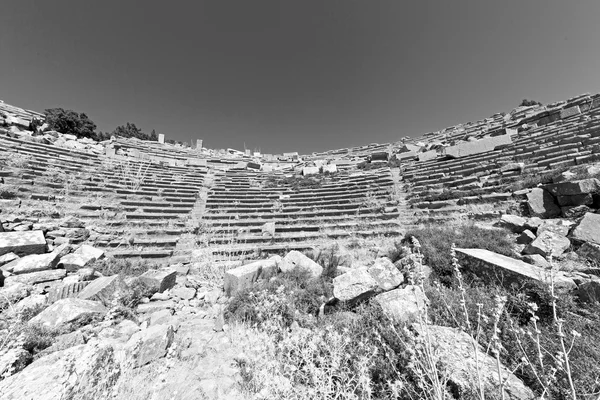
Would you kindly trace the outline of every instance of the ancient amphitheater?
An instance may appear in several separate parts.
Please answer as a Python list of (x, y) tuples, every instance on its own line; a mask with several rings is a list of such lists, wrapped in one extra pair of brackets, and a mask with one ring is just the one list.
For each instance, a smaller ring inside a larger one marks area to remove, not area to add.
[[(189, 332), (212, 332), (215, 317), (219, 326), (226, 296), (251, 286), (273, 262), (275, 266), (296, 250), (316, 260), (314, 253), (336, 241), (402, 239), (405, 232), (429, 224), (449, 226), (472, 221), (483, 227), (504, 226), (517, 233), (523, 256), (516, 254), (510, 265), (470, 249), (458, 252), (462, 264), (484, 264), (513, 275), (539, 279), (535, 256), (550, 253), (535, 240), (551, 241), (552, 252), (578, 254), (580, 264), (587, 256), (588, 268), (559, 272), (558, 282), (572, 290), (599, 296), (597, 273), (589, 266), (600, 259), (600, 182), (591, 176), (600, 174), (600, 95), (587, 94), (544, 106), (519, 107), (507, 113), (384, 144), (373, 144), (309, 154), (270, 154), (203, 148), (200, 139), (194, 148), (118, 137), (100, 143), (52, 131), (30, 132), (30, 122), (45, 116), (0, 102), (0, 177), (3, 189), (0, 204), (0, 287), (0, 291), (18, 303), (28, 299), (49, 306), (68, 299), (101, 300), (99, 293), (116, 284), (89, 268), (97, 258), (130, 260), (132, 266), (149, 263), (155, 268), (141, 275), (166, 296), (155, 296), (138, 306), (137, 313), (155, 313), (170, 309), (168, 315), (189, 311), (190, 315), (206, 314), (202, 327), (189, 327)], [(34, 387), (47, 384), (30, 377), (15, 380), (45, 357), (15, 375), (20, 358), (13, 350), (0, 352), (0, 398), (35, 398)], [(193, 272), (210, 264), (211, 271), (225, 271), (225, 283), (201, 286)], [(352, 301), (369, 290), (347, 296), (336, 294), (337, 300)], [(352, 268), (339, 266), (342, 273), (333, 282), (343, 286), (340, 276), (353, 273)], [(103, 278), (102, 287), (89, 288)], [(553, 229), (538, 229), (544, 222)], [(512, 398), (527, 398), (526, 389), (520, 395)], [(25, 294), (9, 289), (17, 285)], [(23, 262), (34, 254), (37, 259)]]

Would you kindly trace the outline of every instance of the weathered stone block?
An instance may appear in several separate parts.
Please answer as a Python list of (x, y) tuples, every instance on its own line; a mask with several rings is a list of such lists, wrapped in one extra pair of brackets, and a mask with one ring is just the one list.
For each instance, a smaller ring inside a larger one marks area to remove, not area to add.
[(108, 307), (114, 305), (118, 299), (125, 297), (129, 290), (125, 283), (119, 275), (114, 275), (107, 277), (100, 277), (90, 282), (76, 297), (80, 299), (97, 301)]
[(147, 286), (161, 293), (168, 289), (172, 288), (176, 283), (176, 277), (177, 273), (174, 269), (168, 268), (165, 268), (157, 270), (149, 270), (147, 271), (139, 277), (139, 280)]
[(498, 136), (490, 137), (470, 142), (465, 142), (457, 144), (457, 145), (445, 148), (445, 156), (453, 158), (458, 158), (481, 153), (491, 151), (498, 147), (505, 146), (512, 144), (512, 140), (510, 135), (500, 135)]
[(520, 233), (526, 230), (526, 224), (527, 222), (525, 218), (515, 215), (505, 214), (501, 216), (500, 225), (504, 226), (516, 233)]
[(87, 266), (96, 260), (102, 258), (104, 255), (104, 251), (93, 247), (88, 245), (82, 245), (73, 253), (67, 255), (61, 258), (59, 262), (59, 266), (61, 266), (70, 272), (76, 271)]
[(539, 188), (534, 188), (531, 192), (527, 194), (527, 202), (529, 210), (532, 216), (543, 218), (550, 218), (558, 216), (561, 214), (560, 208), (555, 204), (553, 196), (546, 190)]
[(589, 242), (595, 244), (600, 245), (600, 214), (587, 213), (575, 228), (571, 234), (571, 237), (575, 240), (583, 242)]
[(560, 111), (560, 118), (563, 119), (571, 117), (577, 115), (581, 113), (580, 108), (579, 106), (574, 106), (566, 108), (565, 108)]
[(68, 298), (59, 300), (44, 310), (39, 314), (30, 320), (30, 324), (38, 324), (50, 328), (57, 328), (85, 317), (100, 317), (106, 314), (107, 310), (103, 305), (97, 302), (72, 298)]
[(76, 297), (88, 284), (88, 282), (75, 282), (71, 283), (65, 284), (55, 287), (50, 290), (48, 294), (48, 303), (52, 304), (53, 303), (59, 300), (67, 298)]
[(288, 253), (282, 260), (279, 267), (282, 272), (289, 272), (296, 269), (304, 269), (310, 272), (311, 276), (315, 278), (321, 276), (323, 271), (323, 267), (312, 260), (300, 252), (295, 250)]
[(425, 308), (428, 302), (427, 298), (419, 286), (415, 285), (409, 285), (403, 288), (396, 289), (378, 295), (374, 297), (374, 301), (380, 305), (386, 315), (399, 322), (404, 322), (421, 314), (424, 316)]
[(394, 289), (404, 282), (404, 276), (396, 267), (388, 257), (382, 257), (375, 260), (374, 264), (368, 268), (369, 274), (375, 279), (381, 291), (388, 291)]
[(0, 256), (12, 252), (20, 256), (34, 254), (43, 254), (46, 250), (46, 241), (42, 230), (36, 231), (10, 232), (0, 232)]
[(141, 367), (166, 355), (168, 349), (172, 343), (174, 338), (174, 331), (172, 326), (168, 325), (155, 325), (141, 331), (134, 333), (127, 343), (127, 346), (131, 353), (132, 357), (135, 361), (135, 367)]
[(264, 269), (271, 270), (276, 270), (278, 267), (278, 259), (268, 259), (254, 262), (235, 268), (226, 271), (224, 277), (224, 291), (228, 296), (232, 296), (240, 291), (251, 287), (260, 277)]
[(23, 274), (47, 270), (55, 268), (59, 259), (57, 253), (49, 253), (45, 254), (38, 254), (28, 255), (18, 259), (4, 266), (3, 269), (7, 270), (15, 275), (19, 274)]
[(354, 302), (368, 298), (375, 294), (379, 287), (377, 282), (369, 273), (366, 268), (358, 268), (350, 271), (333, 279), (333, 289), (334, 297), (342, 301)]
[[(487, 250), (479, 249), (456, 249), (461, 266), (486, 280), (501, 282), (504, 286), (513, 283), (522, 283), (522, 279), (529, 279), (549, 284), (551, 277), (550, 271), (528, 264), (522, 261), (513, 259)], [(555, 287), (568, 290), (575, 289), (576, 285), (574, 281), (563, 274), (559, 272), (554, 276), (555, 282)]]
[(538, 254), (546, 257), (551, 253), (554, 257), (562, 255), (570, 246), (571, 244), (569, 239), (555, 232), (549, 231), (544, 231), (537, 236), (537, 237), (524, 251), (525, 254)]
[(15, 283), (34, 284), (42, 283), (47, 282), (58, 280), (64, 278), (66, 275), (66, 271), (62, 269), (57, 269), (53, 270), (48, 270), (24, 274), (16, 275), (12, 275), (5, 278), (4, 283), (5, 286), (9, 286)]

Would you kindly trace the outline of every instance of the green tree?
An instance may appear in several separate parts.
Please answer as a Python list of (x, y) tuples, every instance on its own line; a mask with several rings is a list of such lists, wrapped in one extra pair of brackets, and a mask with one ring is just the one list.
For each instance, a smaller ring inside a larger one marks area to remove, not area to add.
[(158, 136), (154, 130), (149, 134), (144, 132), (133, 123), (127, 122), (125, 125), (119, 126), (113, 131), (112, 135), (127, 138), (137, 138), (143, 140), (147, 140), (156, 141), (158, 140)]
[(534, 100), (523, 99), (519, 106), (530, 106), (543, 105), (542, 103)]
[(63, 133), (74, 134), (79, 138), (86, 137), (95, 139), (96, 124), (84, 113), (79, 113), (72, 110), (66, 110), (62, 108), (51, 108), (45, 110), (46, 122), (49, 126), (50, 129)]

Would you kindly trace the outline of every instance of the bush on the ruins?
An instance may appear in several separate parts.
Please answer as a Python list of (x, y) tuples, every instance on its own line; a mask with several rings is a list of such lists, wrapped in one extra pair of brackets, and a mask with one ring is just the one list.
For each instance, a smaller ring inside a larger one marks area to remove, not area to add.
[(126, 138), (137, 138), (141, 140), (158, 141), (158, 136), (154, 130), (149, 134), (144, 132), (133, 123), (128, 122), (124, 125), (119, 126), (113, 131), (112, 135), (121, 137)]
[(302, 189), (314, 189), (322, 187), (322, 182), (319, 178), (312, 176), (306, 176), (296, 175), (289, 177), (279, 177), (272, 175), (265, 180), (263, 184), (265, 188), (274, 187), (289, 186), (295, 190)]
[(51, 130), (55, 130), (62, 133), (71, 134), (75, 135), (79, 138), (85, 137), (95, 139), (95, 134), (96, 124), (84, 113), (79, 113), (72, 110), (66, 110), (62, 108), (45, 109), (46, 122)]
[(519, 106), (530, 106), (543, 105), (542, 103), (534, 100), (523, 99)]
[[(494, 330), (493, 318), (489, 318), (496, 306), (495, 299), (503, 295), (507, 300), (505, 308), (507, 312), (500, 320), (497, 333), (502, 343), (501, 360), (509, 369), (517, 368), (516, 373), (530, 388), (540, 391), (540, 385), (530, 367), (522, 365), (522, 358), (525, 354), (531, 361), (538, 362), (538, 348), (535, 339), (536, 328), (532, 325), (532, 304), (536, 304), (537, 327), (543, 352), (543, 359), (547, 369), (555, 364), (551, 358), (562, 351), (552, 313), (552, 301), (556, 300), (557, 316), (564, 321), (564, 330), (571, 339), (573, 330), (582, 336), (575, 338), (570, 356), (572, 377), (580, 393), (588, 393), (597, 392), (600, 388), (595, 380), (600, 374), (600, 351), (596, 345), (600, 337), (600, 320), (598, 303), (586, 309), (576, 306), (570, 294), (558, 294), (553, 298), (548, 287), (533, 283), (509, 289), (497, 286), (472, 285), (464, 284), (464, 303), (474, 331), (479, 331), (479, 343), (485, 347), (491, 341)], [(430, 303), (428, 316), (433, 324), (447, 326), (464, 326), (465, 318), (461, 311), (463, 299), (460, 291), (442, 286), (427, 288), (426, 293)], [(557, 375), (558, 381), (552, 388), (553, 398), (569, 398), (569, 384), (564, 370), (558, 370)], [(541, 366), (535, 365), (535, 369), (539, 372)], [(516, 339), (516, 334), (520, 339), (520, 344)]]
[(425, 264), (431, 267), (441, 281), (445, 284), (450, 284), (452, 281), (453, 269), (449, 256), (452, 243), (460, 248), (475, 248), (486, 249), (507, 256), (512, 256), (512, 249), (513, 241), (509, 236), (507, 231), (502, 229), (488, 229), (482, 228), (473, 224), (466, 224), (460, 226), (452, 227), (431, 225), (421, 228), (410, 230), (404, 235), (408, 238), (413, 236), (417, 238), (422, 246), (422, 252), (425, 258)]
[(308, 323), (317, 315), (320, 306), (332, 296), (332, 280), (327, 277), (311, 278), (310, 272), (302, 270), (294, 270), (289, 272), (282, 273), (266, 282), (262, 282), (247, 290), (240, 292), (233, 298), (228, 307), (225, 314), (228, 319), (253, 324), (262, 325), (266, 323), (275, 324), (280, 327), (289, 327), (295, 320), (299, 318)]

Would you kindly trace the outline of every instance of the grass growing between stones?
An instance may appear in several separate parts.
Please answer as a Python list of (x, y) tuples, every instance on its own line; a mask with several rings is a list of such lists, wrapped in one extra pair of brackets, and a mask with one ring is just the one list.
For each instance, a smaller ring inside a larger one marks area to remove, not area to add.
[(430, 225), (415, 229), (410, 230), (406, 233), (406, 237), (416, 237), (421, 244), (424, 257), (424, 263), (432, 268), (442, 283), (450, 283), (452, 279), (453, 271), (451, 260), (448, 256), (453, 242), (458, 248), (475, 248), (486, 249), (507, 256), (512, 256), (513, 241), (509, 236), (507, 231), (503, 229), (488, 229), (482, 228), (473, 224), (463, 224), (455, 226), (444, 226)]
[[(457, 229), (426, 229), (415, 232), (429, 245), (422, 247), (431, 268), (444, 272), (445, 285), (435, 276), (421, 284), (429, 299), (429, 307), (406, 322), (391, 321), (376, 302), (365, 301), (351, 307), (347, 305), (323, 306), (331, 294), (331, 276), (314, 279), (303, 273), (283, 274), (240, 293), (233, 298), (225, 314), (230, 324), (244, 326), (237, 338), (246, 350), (236, 360), (242, 375), (242, 390), (249, 397), (259, 399), (480, 399), (502, 399), (504, 380), (496, 378), (495, 385), (478, 370), (473, 372), (472, 386), (456, 391), (449, 378), (453, 371), (440, 361), (442, 349), (430, 338), (414, 335), (419, 326), (435, 325), (456, 328), (474, 338), (473, 348), (479, 348), (521, 379), (536, 395), (546, 399), (577, 399), (600, 393), (600, 352), (596, 345), (600, 338), (600, 304), (581, 306), (572, 295), (556, 293), (549, 287), (538, 284), (525, 284), (519, 287), (506, 288), (474, 281), (466, 282), (453, 255), (452, 240), (462, 240), (462, 245), (509, 253), (511, 249), (503, 231), (489, 231), (468, 226)], [(448, 241), (448, 251), (444, 253)]]

